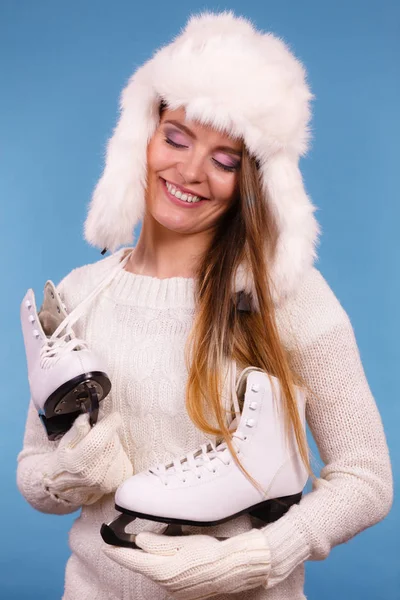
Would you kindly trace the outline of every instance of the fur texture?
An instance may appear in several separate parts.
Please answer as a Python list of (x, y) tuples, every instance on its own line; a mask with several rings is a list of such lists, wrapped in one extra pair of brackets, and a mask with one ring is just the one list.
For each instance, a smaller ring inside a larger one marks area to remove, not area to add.
[[(85, 238), (93, 245), (115, 251), (120, 245), (132, 244), (134, 227), (143, 216), (145, 207), (146, 157), (147, 144), (159, 122), (158, 108), (161, 98), (172, 108), (185, 107), (187, 117), (243, 139), (248, 149), (259, 161), (265, 201), (269, 203), (278, 225), (279, 236), (277, 252), (272, 271), (275, 298), (277, 302), (295, 289), (304, 273), (314, 262), (319, 229), (314, 216), (314, 208), (305, 191), (298, 165), (299, 158), (307, 152), (310, 136), (309, 126), (311, 93), (307, 84), (305, 70), (281, 40), (271, 34), (258, 32), (250, 22), (229, 12), (219, 14), (207, 13), (192, 17), (184, 30), (173, 42), (157, 51), (153, 57), (134, 73), (122, 93), (120, 118), (107, 147), (105, 170), (94, 191), (85, 226)], [(251, 278), (244, 268), (239, 270), (235, 290), (243, 289), (251, 293), (253, 289)]]

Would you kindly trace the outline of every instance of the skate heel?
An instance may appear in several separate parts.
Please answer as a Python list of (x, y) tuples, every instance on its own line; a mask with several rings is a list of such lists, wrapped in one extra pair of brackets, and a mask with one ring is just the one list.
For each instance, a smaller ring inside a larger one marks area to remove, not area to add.
[(107, 396), (111, 388), (111, 382), (105, 373), (101, 372), (92, 372), (80, 375), (66, 382), (51, 394), (45, 403), (43, 408), (43, 412), (39, 415), (46, 430), (49, 439), (53, 441), (59, 439), (65, 431), (69, 429), (79, 414), (89, 412), (90, 416), (90, 424), (93, 426), (97, 421), (100, 401)]
[(300, 493), (279, 498), (265, 501), (254, 507), (249, 511), (249, 515), (266, 523), (271, 523), (281, 518), (289, 509), (294, 504), (299, 504), (303, 493)]
[(111, 384), (109, 379), (105, 373), (101, 372), (92, 372), (88, 373), (84, 373), (66, 382), (53, 392), (46, 401), (43, 408), (44, 415), (48, 419), (74, 412), (87, 412), (98, 408), (98, 402), (108, 395), (111, 388)]

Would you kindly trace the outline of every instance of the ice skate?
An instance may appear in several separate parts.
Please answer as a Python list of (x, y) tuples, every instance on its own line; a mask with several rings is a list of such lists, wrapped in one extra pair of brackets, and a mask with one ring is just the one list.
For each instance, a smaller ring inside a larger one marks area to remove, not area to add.
[[(115, 507), (122, 514), (108, 524), (103, 524), (101, 530), (102, 539), (108, 544), (135, 548), (135, 535), (126, 532), (124, 528), (136, 518), (169, 524), (164, 533), (171, 535), (182, 535), (181, 525), (208, 526), (217, 525), (246, 513), (264, 522), (272, 522), (278, 519), (295, 503), (299, 502), (309, 475), (299, 454), (293, 431), (288, 441), (285, 431), (279, 384), (275, 377), (269, 378), (265, 372), (250, 367), (243, 372), (238, 383), (237, 396), (233, 393), (237, 427), (232, 436), (232, 441), (242, 465), (261, 487), (257, 488), (243, 473), (234, 461), (226, 443), (214, 444), (210, 441), (197, 450), (166, 465), (161, 465), (133, 476), (124, 482), (116, 491)], [(303, 393), (298, 389), (297, 400), (301, 420), (305, 430), (305, 398)], [(241, 411), (238, 400), (244, 395)]]
[(91, 425), (95, 424), (98, 416), (99, 402), (107, 396), (111, 388), (111, 384), (101, 360), (88, 346), (85, 341), (76, 337), (72, 327), (87, 308), (88, 304), (101, 292), (128, 260), (129, 254), (124, 260), (117, 264), (81, 304), (79, 304), (69, 315), (52, 281), (47, 281), (44, 291), (44, 300), (41, 308), (38, 312), (33, 289), (28, 290), (21, 304), (21, 321), (27, 359), (28, 375), (32, 400), (44, 425), (49, 439), (54, 440), (59, 439), (70, 427), (80, 413), (89, 412)]
[(66, 310), (52, 282), (47, 280), (44, 291), (44, 299), (41, 309), (37, 311), (35, 297), (32, 289), (28, 290), (21, 305), (21, 320), (27, 359), (29, 384), (33, 402), (45, 427), (49, 440), (55, 440), (62, 436), (71, 426), (76, 417), (83, 412), (89, 412), (92, 425), (97, 421), (99, 402), (110, 392), (111, 384), (98, 357), (89, 349), (84, 341), (76, 337), (69, 322)]

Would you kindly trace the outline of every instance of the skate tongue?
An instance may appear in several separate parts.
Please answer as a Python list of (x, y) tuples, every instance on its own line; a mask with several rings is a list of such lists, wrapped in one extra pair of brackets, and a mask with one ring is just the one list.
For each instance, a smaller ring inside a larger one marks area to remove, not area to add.
[(238, 419), (236, 416), (230, 424), (228, 428), (229, 431), (235, 431), (237, 429), (238, 425)]

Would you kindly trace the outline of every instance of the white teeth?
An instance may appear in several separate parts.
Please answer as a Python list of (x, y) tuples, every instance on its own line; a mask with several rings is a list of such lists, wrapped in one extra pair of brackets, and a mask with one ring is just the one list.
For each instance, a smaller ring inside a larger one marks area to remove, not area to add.
[(201, 198), (195, 195), (184, 193), (168, 182), (166, 180), (166, 186), (169, 192), (170, 193), (179, 199), (191, 203), (200, 202)]

